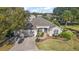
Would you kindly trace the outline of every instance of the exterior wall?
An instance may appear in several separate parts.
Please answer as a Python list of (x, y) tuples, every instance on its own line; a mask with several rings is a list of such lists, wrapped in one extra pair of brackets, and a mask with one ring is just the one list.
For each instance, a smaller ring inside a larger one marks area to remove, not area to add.
[[(58, 34), (60, 34), (62, 31), (63, 30), (59, 27), (55, 27), (50, 29), (48, 28), (47, 32), (49, 36), (50, 36), (54, 35), (54, 31), (57, 30), (58, 30)], [(33, 32), (32, 35), (33, 33), (35, 38), (37, 34), (37, 29), (32, 29), (34, 30), (28, 30), (28, 32), (31, 31)], [(42, 28), (43, 33), (44, 31), (44, 29)]]
[(42, 29), (42, 32), (44, 32), (44, 29)]
[[(48, 29), (47, 34), (48, 32), (49, 37), (50, 36), (54, 35), (54, 31), (57, 30), (58, 30), (58, 33), (59, 35), (62, 31), (63, 30), (59, 27), (53, 27), (55, 28)], [(34, 32), (34, 36), (35, 38), (37, 34), (37, 30), (33, 30)], [(44, 32), (44, 29), (41, 30)]]
[(60, 34), (62, 31), (62, 29), (58, 27), (55, 27), (49, 30), (51, 31), (48, 32), (49, 36), (50, 36), (54, 35), (54, 31), (57, 30), (58, 30), (58, 34)]
[(37, 15), (37, 17), (42, 17), (42, 15)]
[(49, 36), (52, 36), (52, 29), (51, 29), (47, 32)]
[(35, 38), (37, 34), (37, 30), (31, 30), (34, 31), (34, 36)]

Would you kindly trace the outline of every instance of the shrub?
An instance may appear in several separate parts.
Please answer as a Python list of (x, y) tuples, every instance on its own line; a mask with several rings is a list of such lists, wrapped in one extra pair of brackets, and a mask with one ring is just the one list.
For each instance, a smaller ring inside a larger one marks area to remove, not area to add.
[(41, 37), (45, 34), (42, 32), (38, 32), (37, 35), (39, 37)]
[(37, 37), (35, 41), (38, 42), (41, 40), (38, 38)]
[(74, 33), (70, 31), (65, 31), (63, 32), (59, 35), (63, 37), (67, 39), (65, 40), (69, 40), (73, 38), (74, 37)]

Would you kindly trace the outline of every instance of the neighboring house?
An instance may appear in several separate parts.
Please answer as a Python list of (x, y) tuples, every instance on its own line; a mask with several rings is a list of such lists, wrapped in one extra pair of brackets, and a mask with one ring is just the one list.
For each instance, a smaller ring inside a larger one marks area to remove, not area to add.
[(42, 17), (42, 15), (37, 15), (37, 17)]
[(50, 20), (52, 17), (52, 15), (51, 14), (47, 14), (46, 17), (48, 17)]
[(59, 18), (59, 16), (53, 14), (47, 13), (49, 14), (46, 14), (45, 18), (46, 16), (46, 18), (55, 20)]
[(36, 37), (38, 31), (40, 31), (46, 33), (50, 36), (57, 35), (61, 33), (62, 31), (62, 29), (54, 24), (53, 24), (49, 21), (45, 19), (40, 16), (40, 17), (33, 18), (33, 20), (31, 17), (31, 21), (28, 22), (32, 25), (30, 30), (29, 28), (28, 31), (29, 33), (33, 34), (34, 37)]

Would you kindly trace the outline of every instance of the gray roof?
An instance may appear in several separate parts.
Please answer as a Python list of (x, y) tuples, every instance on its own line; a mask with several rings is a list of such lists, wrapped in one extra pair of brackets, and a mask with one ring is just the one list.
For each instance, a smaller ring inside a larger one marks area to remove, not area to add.
[(41, 17), (36, 17), (38, 18), (33, 19), (31, 22), (33, 26), (33, 28), (36, 28), (36, 26), (50, 26), (50, 28), (57, 26), (56, 25), (51, 23), (51, 22)]

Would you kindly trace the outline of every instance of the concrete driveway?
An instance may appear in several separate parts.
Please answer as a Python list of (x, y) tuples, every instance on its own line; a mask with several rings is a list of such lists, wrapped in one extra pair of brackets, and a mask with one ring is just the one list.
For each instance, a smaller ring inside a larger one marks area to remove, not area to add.
[(37, 51), (38, 49), (35, 44), (35, 37), (27, 37), (29, 38), (25, 38), (23, 42), (19, 44), (18, 43), (17, 41), (14, 46), (9, 50), (12, 51)]

